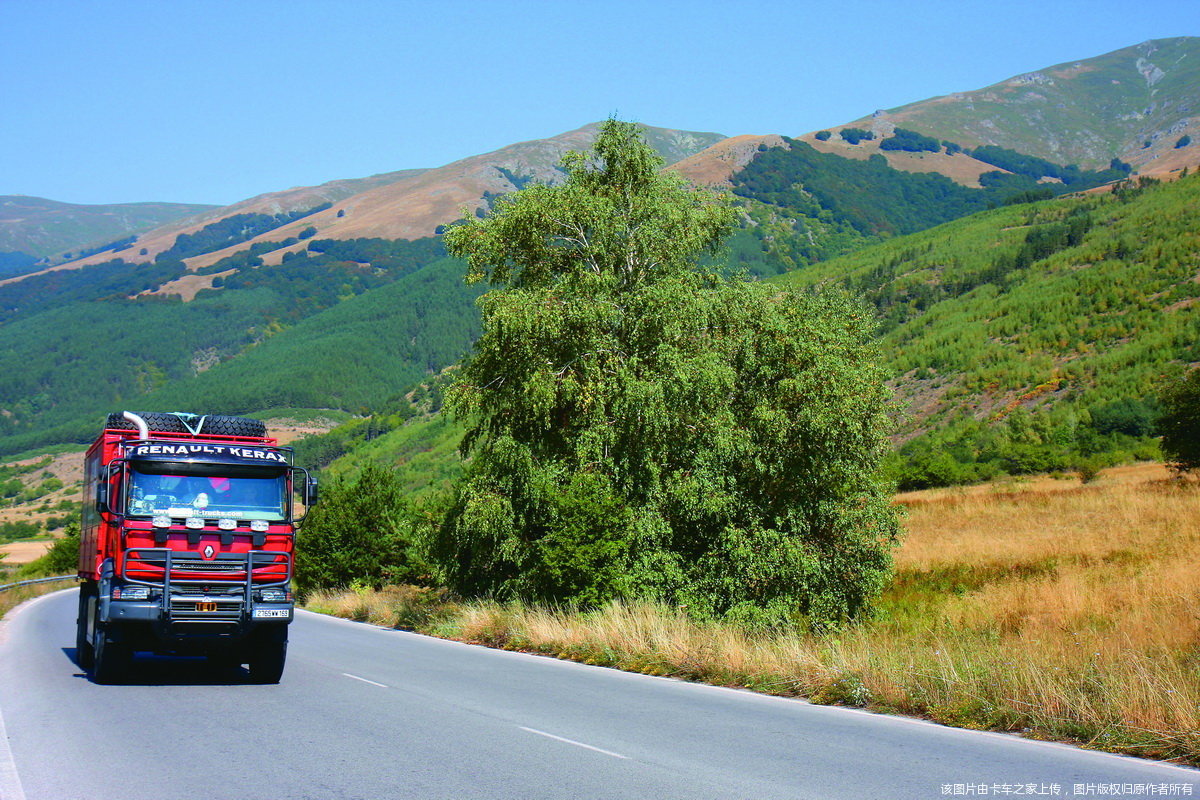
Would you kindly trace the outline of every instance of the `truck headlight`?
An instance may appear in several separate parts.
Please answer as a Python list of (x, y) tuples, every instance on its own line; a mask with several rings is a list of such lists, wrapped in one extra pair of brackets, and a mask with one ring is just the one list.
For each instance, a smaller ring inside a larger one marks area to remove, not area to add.
[(251, 530), (257, 532), (264, 532), (268, 530), (268, 523), (266, 520), (256, 519), (255, 520), (251, 520), (250, 525)]
[(112, 599), (117, 600), (143, 601), (150, 599), (150, 588), (143, 586), (119, 586), (112, 589)]
[(261, 602), (274, 603), (282, 603), (292, 601), (291, 593), (283, 589), (263, 589), (259, 591), (259, 599)]

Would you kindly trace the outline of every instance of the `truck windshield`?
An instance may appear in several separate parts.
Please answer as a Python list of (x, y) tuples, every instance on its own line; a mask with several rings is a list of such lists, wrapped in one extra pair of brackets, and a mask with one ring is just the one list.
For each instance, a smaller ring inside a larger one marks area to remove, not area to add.
[[(259, 470), (249, 475), (243, 470), (236, 476), (190, 474), (174, 472), (169, 473), (147, 470), (146, 465), (131, 467), (127, 496), (127, 511), (128, 515), (184, 517), (199, 517), (209, 519), (229, 518), (243, 520), (282, 521), (286, 519), (286, 476), (277, 472)], [(177, 470), (183, 465), (173, 464), (165, 467)]]

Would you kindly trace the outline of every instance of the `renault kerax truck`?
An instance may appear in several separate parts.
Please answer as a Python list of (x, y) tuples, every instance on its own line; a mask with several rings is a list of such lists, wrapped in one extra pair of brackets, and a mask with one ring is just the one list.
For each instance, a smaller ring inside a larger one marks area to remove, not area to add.
[(76, 646), (79, 662), (99, 684), (119, 682), (127, 675), (135, 652), (205, 656), (229, 670), (246, 665), (251, 681), (278, 683), (285, 665), (289, 626), (294, 614), (291, 585), (296, 527), (317, 499), (317, 483), (303, 468), (293, 465), (291, 448), (278, 446), (261, 421), (242, 417), (128, 411), (108, 415), (107, 424), (86, 453), (79, 565), (80, 588)]

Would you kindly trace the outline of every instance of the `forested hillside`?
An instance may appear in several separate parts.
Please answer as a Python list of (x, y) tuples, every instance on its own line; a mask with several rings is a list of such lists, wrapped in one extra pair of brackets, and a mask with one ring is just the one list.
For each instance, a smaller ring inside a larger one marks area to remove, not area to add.
[[(198, 408), (208, 413), (245, 412), (279, 406), (334, 407), (363, 412), (459, 359), (478, 332), (473, 289), (463, 284), (461, 264), (445, 257), (439, 243), (361, 241), (315, 245), (328, 250), (285, 268), (251, 269), (225, 289), (204, 291), (187, 304), (172, 296), (134, 295), (164, 277), (144, 267), (113, 267), (108, 280), (93, 284), (88, 279), (97, 269), (53, 273), (32, 280), (55, 282), (53, 291), (23, 295), (23, 282), (0, 288), (0, 306), (10, 316), (0, 327), (0, 365), (9, 377), (0, 387), (0, 450), (11, 452), (61, 441), (86, 439), (106, 409), (129, 407)], [(156, 267), (171, 274), (183, 267), (162, 261)]]
[(863, 296), (876, 308), (900, 403), (908, 415), (905, 439), (930, 431), (907, 444), (902, 455), (911, 468), (908, 483), (969, 481), (1002, 470), (1017, 472), (1067, 468), (1100, 453), (1147, 451), (1145, 438), (1153, 432), (1155, 397), (1164, 377), (1200, 360), (1200, 282), (1200, 175), (1165, 184), (1130, 182), (1109, 195), (1069, 198), (997, 209), (875, 246), (779, 278), (792, 286), (833, 282)]

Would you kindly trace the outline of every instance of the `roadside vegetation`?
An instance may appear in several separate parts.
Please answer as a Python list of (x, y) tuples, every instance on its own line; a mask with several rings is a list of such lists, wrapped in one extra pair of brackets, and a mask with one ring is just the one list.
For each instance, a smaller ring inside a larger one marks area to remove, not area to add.
[(1200, 765), (1200, 594), (1194, 577), (1200, 573), (1200, 483), (1170, 477), (1160, 465), (1108, 469), (1091, 483), (1045, 477), (1023, 482), (1004, 481), (963, 489), (928, 490), (900, 495), (896, 501), (908, 509), (906, 539), (896, 554), (896, 574), (867, 621), (823, 636), (790, 631), (754, 632), (735, 624), (694, 619), (679, 609), (648, 603), (612, 603), (593, 609), (450, 598), (443, 590), (408, 586), (315, 591), (306, 600), (310, 610), (446, 637), (638, 671), (922, 717), (957, 726), (1007, 731), (1101, 749)]

